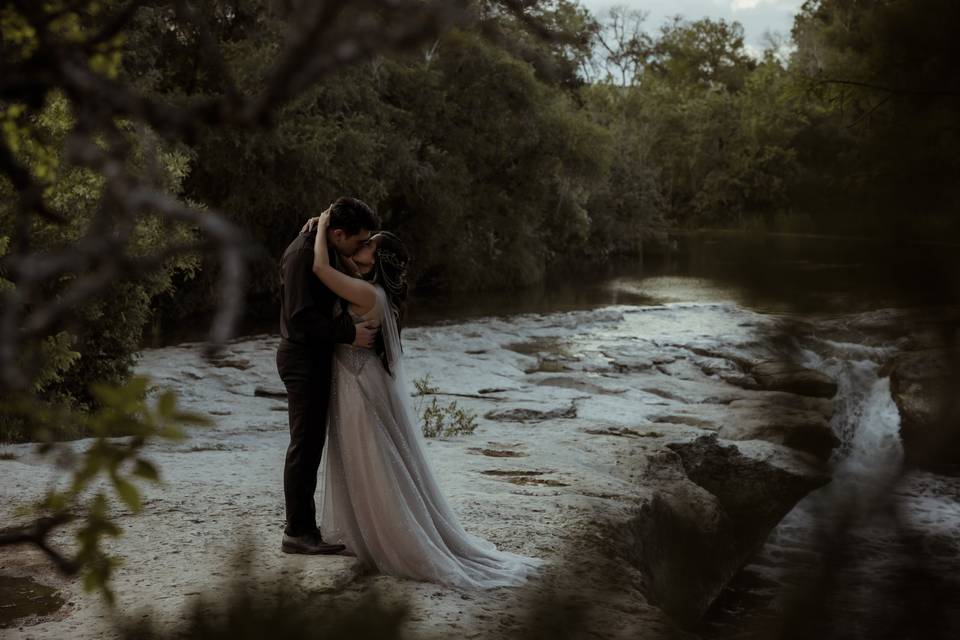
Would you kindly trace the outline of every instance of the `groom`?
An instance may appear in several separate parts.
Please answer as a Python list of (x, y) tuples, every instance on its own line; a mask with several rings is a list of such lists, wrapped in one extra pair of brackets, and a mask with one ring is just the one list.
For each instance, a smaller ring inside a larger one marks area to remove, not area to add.
[[(281, 340), (277, 354), (278, 372), (287, 389), (290, 438), (284, 469), (286, 525), (281, 548), (286, 553), (318, 554), (341, 552), (345, 546), (325, 543), (317, 526), (314, 496), (325, 437), (331, 379), (332, 359), (336, 342), (362, 347), (372, 346), (377, 331), (362, 325), (354, 325), (348, 312), (334, 318), (334, 307), (337, 297), (313, 273), (315, 228), (300, 233), (284, 252), (280, 265), (281, 287)], [(371, 208), (360, 200), (341, 196), (332, 206), (327, 241), (330, 248), (331, 264), (338, 267), (339, 257), (352, 257), (379, 227), (379, 220)]]

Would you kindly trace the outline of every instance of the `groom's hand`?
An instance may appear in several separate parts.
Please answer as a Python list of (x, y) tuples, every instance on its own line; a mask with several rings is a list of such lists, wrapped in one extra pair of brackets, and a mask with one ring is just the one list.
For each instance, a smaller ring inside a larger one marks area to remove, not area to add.
[(356, 335), (353, 344), (356, 347), (369, 348), (373, 346), (378, 330), (377, 328), (365, 323), (355, 324)]

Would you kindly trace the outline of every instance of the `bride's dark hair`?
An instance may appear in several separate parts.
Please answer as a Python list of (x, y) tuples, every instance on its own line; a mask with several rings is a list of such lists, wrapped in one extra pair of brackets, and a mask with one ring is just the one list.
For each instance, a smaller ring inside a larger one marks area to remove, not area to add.
[[(386, 293), (389, 304), (396, 320), (398, 332), (402, 331), (403, 320), (406, 310), (406, 303), (408, 291), (407, 272), (410, 259), (409, 253), (402, 241), (393, 233), (386, 231), (382, 231), (377, 234), (378, 241), (373, 270), (369, 277), (370, 282), (380, 285)], [(386, 356), (382, 334), (378, 333), (376, 341), (376, 350), (388, 372), (390, 371)]]

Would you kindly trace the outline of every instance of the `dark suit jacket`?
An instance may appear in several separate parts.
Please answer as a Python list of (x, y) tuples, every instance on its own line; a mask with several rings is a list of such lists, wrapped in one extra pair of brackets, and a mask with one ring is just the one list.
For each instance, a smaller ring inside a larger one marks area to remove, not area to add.
[[(352, 343), (355, 338), (355, 328), (349, 313), (344, 313), (334, 319), (334, 306), (338, 296), (325, 286), (313, 272), (315, 232), (299, 234), (287, 248), (282, 256), (280, 266), (281, 292), (281, 312), (280, 329), (282, 338), (289, 343), (301, 346), (314, 358), (331, 358), (335, 343)], [(331, 264), (335, 265), (336, 259), (335, 253), (331, 251)]]

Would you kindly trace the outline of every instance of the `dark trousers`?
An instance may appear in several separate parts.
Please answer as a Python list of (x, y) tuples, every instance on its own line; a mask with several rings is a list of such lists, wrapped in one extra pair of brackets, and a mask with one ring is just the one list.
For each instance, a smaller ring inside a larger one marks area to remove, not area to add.
[(326, 432), (331, 380), (332, 353), (310, 353), (305, 346), (290, 343), (282, 340), (277, 353), (277, 368), (288, 394), (288, 409), (290, 437), (284, 468), (284, 487), (286, 514), (286, 534), (294, 536), (300, 536), (317, 530), (314, 496)]

